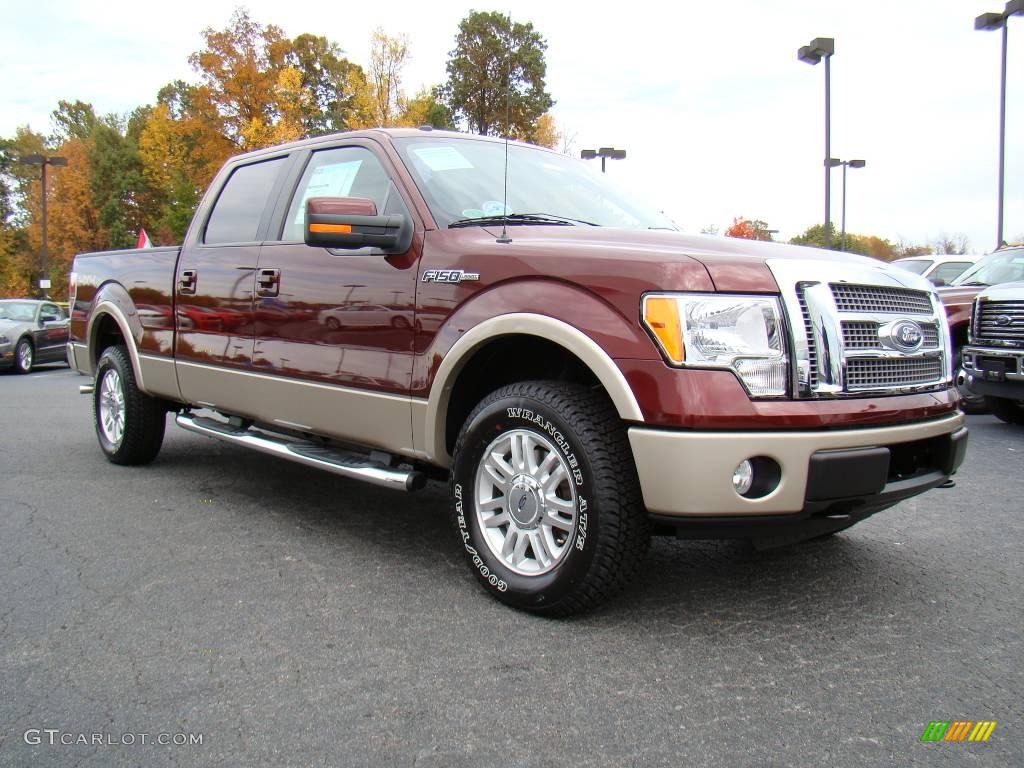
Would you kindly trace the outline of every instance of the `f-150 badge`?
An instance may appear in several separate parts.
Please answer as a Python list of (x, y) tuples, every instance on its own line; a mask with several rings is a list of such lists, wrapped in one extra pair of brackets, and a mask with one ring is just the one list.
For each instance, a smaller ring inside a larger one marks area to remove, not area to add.
[(460, 269), (456, 270), (436, 270), (430, 269), (423, 272), (421, 279), (422, 282), (459, 283), (466, 281), (479, 281), (479, 273), (469, 272)]

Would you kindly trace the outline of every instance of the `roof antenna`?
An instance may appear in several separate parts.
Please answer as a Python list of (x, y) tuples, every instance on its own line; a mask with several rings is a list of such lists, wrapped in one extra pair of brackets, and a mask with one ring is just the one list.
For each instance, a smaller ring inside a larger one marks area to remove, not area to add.
[(510, 130), (511, 50), (512, 15), (510, 11), (508, 16), (510, 28), (509, 46), (507, 50), (506, 71), (506, 114), (505, 137), (504, 182), (504, 193), (502, 214), (503, 226), (501, 236), (497, 238), (496, 243), (507, 244), (513, 242), (507, 231), (508, 199), (508, 147), (509, 143), (508, 134)]

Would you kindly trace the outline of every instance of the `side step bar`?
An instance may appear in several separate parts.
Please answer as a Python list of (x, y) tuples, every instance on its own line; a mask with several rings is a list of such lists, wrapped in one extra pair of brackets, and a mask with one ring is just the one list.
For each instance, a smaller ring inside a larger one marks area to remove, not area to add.
[(239, 427), (211, 418), (182, 413), (176, 416), (175, 422), (185, 430), (257, 450), (261, 452), (343, 476), (398, 490), (413, 491), (423, 488), (426, 483), (426, 476), (420, 471), (396, 469), (357, 454), (306, 442), (284, 440), (256, 430)]

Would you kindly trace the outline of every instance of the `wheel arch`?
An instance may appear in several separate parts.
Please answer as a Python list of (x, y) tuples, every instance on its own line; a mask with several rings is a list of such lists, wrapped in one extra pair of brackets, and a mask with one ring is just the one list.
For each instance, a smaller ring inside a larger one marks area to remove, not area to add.
[[(587, 383), (601, 387), (622, 420), (643, 423), (643, 414), (630, 386), (614, 361), (595, 341), (574, 326), (550, 316), (528, 313), (512, 313), (489, 318), (463, 334), (444, 356), (434, 377), (429, 397), (422, 411), (422, 439), (417, 442), (428, 460), (446, 467), (451, 465), (451, 453), (459, 428), (480, 397), (506, 384), (536, 378), (559, 378)], [(492, 361), (529, 350), (522, 365), (491, 366)]]
[[(137, 385), (142, 392), (146, 391), (137, 348), (137, 341), (142, 335), (142, 325), (134, 311), (131, 299), (123, 287), (115, 284), (108, 284), (98, 292), (87, 328), (86, 333), (91, 367), (94, 372), (99, 359), (106, 347), (121, 343), (126, 346)], [(135, 320), (134, 324), (129, 320), (129, 316)]]

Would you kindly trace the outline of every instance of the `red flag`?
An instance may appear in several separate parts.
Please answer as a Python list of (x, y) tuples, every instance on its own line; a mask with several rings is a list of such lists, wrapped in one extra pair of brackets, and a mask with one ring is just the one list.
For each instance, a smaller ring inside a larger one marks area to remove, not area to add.
[(153, 247), (149, 237), (144, 228), (140, 228), (140, 229), (137, 241), (136, 248), (149, 248)]

